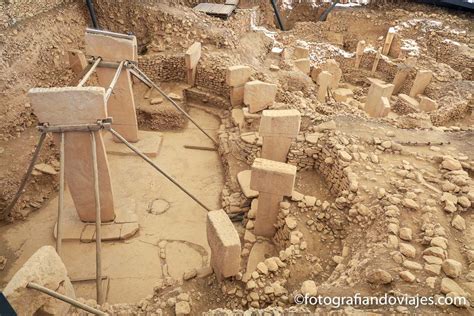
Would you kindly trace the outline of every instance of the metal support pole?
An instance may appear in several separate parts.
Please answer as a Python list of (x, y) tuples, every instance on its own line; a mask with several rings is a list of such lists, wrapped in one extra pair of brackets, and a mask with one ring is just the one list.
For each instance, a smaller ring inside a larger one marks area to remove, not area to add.
[(95, 12), (94, 6), (92, 0), (86, 0), (86, 2), (90, 16), (91, 16), (92, 23), (94, 28), (96, 29), (100, 28), (99, 27), (97, 19)]
[(164, 176), (190, 197), (197, 203), (202, 207), (208, 211), (212, 210), (205, 205), (192, 194), (188, 191), (169, 175), (155, 164), (154, 162), (132, 145), (124, 138), (117, 132), (111, 128), (110, 127), (109, 131), (129, 148)]
[(3, 218), (9, 215), (19, 199), (21, 195), (22, 195), (28, 180), (33, 170), (35, 164), (38, 158), (43, 144), (46, 136), (46, 132), (42, 132), (31, 161), (26, 173), (22, 180), (22, 181), (16, 194), (11, 203), (5, 208), (3, 212), (0, 212), (1, 217)]
[(103, 304), (102, 275), (101, 248), (101, 212), (100, 201), (99, 182), (98, 167), (97, 158), (96, 143), (95, 132), (90, 132), (91, 136), (92, 153), (93, 169), (94, 191), (95, 202), (96, 210), (96, 232), (95, 236), (96, 240), (96, 279), (97, 301), (99, 305)]
[(135, 65), (130, 63), (127, 63), (137, 72), (130, 72), (147, 85), (152, 87), (155, 89), (166, 99), (177, 109), (202, 132), (217, 146), (218, 144), (216, 140), (212, 137), (205, 131), (191, 118), (189, 114), (185, 111), (173, 100), (165, 93)]
[(65, 138), (65, 133), (61, 131), (60, 136), (60, 164), (59, 187), (58, 211), (58, 213), (56, 228), (57, 235), (56, 244), (56, 251), (61, 258), (62, 251), (62, 218), (64, 206), (64, 192), (65, 186), (64, 188), (65, 180), (64, 182), (65, 164), (65, 154), (64, 150)]
[(274, 10), (277, 21), (279, 25), (279, 28), (283, 31), (285, 31), (284, 25), (283, 25), (279, 10), (277, 4), (276, 5), (275, 0), (270, 0), (272, 6)]
[(89, 70), (84, 76), (78, 84), (77, 87), (81, 87), (85, 84), (97, 67), (101, 61), (103, 59), (100, 57), (98, 57), (95, 61), (91, 68)]
[(33, 289), (53, 297), (62, 301), (68, 303), (73, 306), (81, 309), (95, 315), (106, 316), (107, 314), (101, 311), (84, 304), (76, 300), (64, 295), (52, 290), (38, 284), (31, 282), (27, 283), (27, 288)]
[(122, 71), (122, 69), (125, 63), (125, 61), (122, 61), (119, 65), (113, 78), (105, 94), (105, 97), (106, 103), (110, 97), (115, 86), (119, 78)]

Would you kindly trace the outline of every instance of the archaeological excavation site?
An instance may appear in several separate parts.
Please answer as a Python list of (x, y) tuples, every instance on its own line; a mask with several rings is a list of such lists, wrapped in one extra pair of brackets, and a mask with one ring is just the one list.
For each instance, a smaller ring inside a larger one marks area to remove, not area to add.
[(84, 315), (203, 315), (207, 316), (260, 315), (474, 315), (474, 2), (470, 0), (324, 0), (3, 0), (0, 9), (0, 316)]

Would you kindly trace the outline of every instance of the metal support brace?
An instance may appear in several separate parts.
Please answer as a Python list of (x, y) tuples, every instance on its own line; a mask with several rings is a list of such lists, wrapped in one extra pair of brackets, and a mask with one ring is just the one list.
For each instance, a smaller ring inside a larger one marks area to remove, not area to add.
[(101, 57), (98, 57), (92, 65), (88, 71), (81, 80), (78, 84), (77, 87), (82, 87), (88, 80), (97, 67), (101, 62), (102, 61)]
[(150, 86), (154, 88), (177, 109), (190, 121), (202, 132), (213, 142), (216, 147), (218, 144), (216, 140), (205, 131), (191, 118), (189, 114), (185, 111), (173, 100), (163, 91), (149, 78), (135, 65), (131, 63), (127, 64), (136, 72), (132, 72), (133, 76), (134, 75), (148, 86)]
[(182, 191), (188, 195), (190, 197), (197, 203), (202, 207), (208, 211), (212, 210), (204, 204), (192, 194), (188, 191), (174, 179), (168, 174), (159, 167), (149, 158), (132, 145), (124, 138), (117, 132), (111, 128), (107, 129), (118, 139), (122, 142), (130, 149), (143, 159), (155, 169), (168, 179), (170, 181), (174, 184)]
[(65, 133), (61, 131), (60, 138), (60, 166), (59, 187), (58, 210), (58, 215), (56, 228), (57, 234), (56, 247), (56, 251), (61, 258), (62, 252), (62, 217), (64, 206), (64, 195), (65, 183), (64, 179), (65, 159), (64, 145), (65, 143)]
[(90, 131), (91, 138), (93, 169), (94, 192), (96, 211), (96, 232), (95, 236), (96, 242), (96, 280), (97, 302), (99, 305), (103, 305), (102, 275), (101, 245), (101, 217), (100, 200), (99, 179), (98, 170), (97, 155), (96, 144), (95, 131)]
[(121, 61), (119, 65), (113, 78), (105, 94), (105, 96), (106, 104), (110, 97), (115, 86), (119, 78), (122, 71), (122, 69), (125, 63), (125, 61)]
[(91, 307), (76, 300), (64, 295), (52, 290), (38, 284), (31, 282), (27, 284), (27, 288), (33, 289), (53, 297), (69, 304), (76, 307), (93, 314), (95, 315), (106, 316), (107, 314), (101, 311)]

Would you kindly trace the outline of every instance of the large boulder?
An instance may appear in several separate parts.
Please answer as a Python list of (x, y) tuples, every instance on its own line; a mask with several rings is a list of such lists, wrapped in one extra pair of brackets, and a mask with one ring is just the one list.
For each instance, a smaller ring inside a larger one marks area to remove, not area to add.
[(13, 277), (4, 289), (3, 293), (16, 311), (18, 315), (32, 315), (36, 314), (57, 315), (66, 315), (70, 307), (70, 305), (52, 297), (33, 289), (27, 288), (28, 283), (32, 282), (75, 299), (74, 290), (69, 278), (64, 264), (61, 259), (52, 246), (44, 246), (35, 252), (22, 267)]

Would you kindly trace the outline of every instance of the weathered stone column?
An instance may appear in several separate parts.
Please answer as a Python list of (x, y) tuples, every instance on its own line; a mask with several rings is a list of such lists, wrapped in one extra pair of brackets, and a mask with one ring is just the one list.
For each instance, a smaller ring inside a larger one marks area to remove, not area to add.
[(389, 100), (394, 88), (394, 84), (388, 84), (380, 80), (376, 79), (368, 78), (372, 83), (369, 89), (367, 98), (365, 106), (365, 111), (372, 117), (382, 117), (387, 115), (390, 109), (390, 104)]
[(277, 220), (279, 209), (279, 205), (284, 196), (290, 196), (293, 191), (296, 175), (296, 166), (288, 164), (260, 158), (256, 158), (252, 166), (252, 171), (250, 188), (259, 192), (258, 209), (254, 229), (256, 235), (268, 237), (273, 237), (276, 231), (275, 225)]
[(28, 283), (33, 282), (74, 299), (75, 299), (75, 294), (73, 286), (70, 280), (65, 266), (61, 259), (52, 246), (43, 246), (33, 254), (19, 270), (15, 274), (4, 289), (3, 293), (11, 304), (18, 315), (67, 315), (71, 305), (35, 290), (27, 288)]
[(261, 157), (267, 159), (282, 162), (286, 162), (288, 153), (293, 139), (298, 135), (301, 122), (301, 113), (297, 110), (294, 109), (290, 110), (263, 110), (259, 129), (259, 133), (263, 138), (263, 145)]
[(359, 68), (361, 60), (363, 56), (366, 45), (366, 41), (362, 40), (358, 42), (356, 50), (355, 67), (355, 68)]
[(328, 89), (330, 86), (333, 79), (333, 75), (330, 72), (326, 71), (321, 71), (318, 76), (317, 78), (317, 82), (319, 86), (318, 91), (318, 100), (323, 103), (326, 102), (326, 98), (328, 94)]
[[(133, 93), (131, 75), (129, 69), (123, 68), (112, 94), (107, 103), (108, 114), (113, 118), (113, 128), (125, 138), (128, 142), (136, 142), (139, 140), (138, 133), (138, 125), (134, 98)], [(103, 61), (114, 62), (120, 62), (125, 60), (138, 62), (137, 43), (136, 36), (109, 32), (108, 31), (88, 30), (85, 34), (86, 54), (90, 56), (101, 57)], [(115, 68), (98, 67), (97, 70), (99, 85), (107, 89), (109, 86), (116, 72)]]
[(384, 55), (388, 55), (389, 52), (395, 35), (396, 33), (395, 29), (392, 27), (390, 27), (387, 33), (385, 41), (383, 46), (382, 53)]
[(82, 51), (78, 50), (69, 50), (68, 53), (69, 64), (71, 68), (76, 75), (80, 75), (82, 72), (87, 67), (88, 63), (84, 53)]
[(187, 83), (192, 86), (196, 85), (195, 84), (196, 73), (197, 69), (197, 65), (201, 57), (201, 43), (199, 42), (195, 42), (195, 43), (191, 45), (185, 54), (185, 61), (187, 72), (186, 71), (187, 79)]
[(226, 78), (226, 83), (231, 87), (230, 96), (230, 100), (232, 107), (239, 107), (243, 105), (244, 97), (244, 87), (251, 75), (251, 68), (247, 66), (240, 65), (236, 66), (232, 66), (227, 69)]
[(424, 91), (431, 81), (433, 76), (433, 75), (432, 71), (428, 70), (419, 70), (416, 75), (414, 82), (409, 94), (410, 97), (415, 97), (420, 94), (424, 94)]
[(219, 280), (236, 275), (240, 271), (241, 249), (240, 238), (234, 226), (225, 211), (221, 209), (221, 210), (212, 211), (207, 214), (207, 237), (211, 252), (210, 264)]
[[(105, 102), (104, 89), (99, 87), (65, 87), (63, 88), (35, 88), (28, 91), (32, 107), (40, 123), (48, 123), (52, 126), (59, 125), (95, 124), (97, 120), (107, 118), (107, 111)], [(80, 219), (85, 222), (95, 222), (95, 207), (91, 137), (90, 133), (84, 132), (66, 132), (65, 137), (65, 176), (75, 207)], [(115, 217), (112, 187), (108, 162), (101, 131), (95, 132), (99, 181), (101, 216), (103, 222), (113, 221)]]

